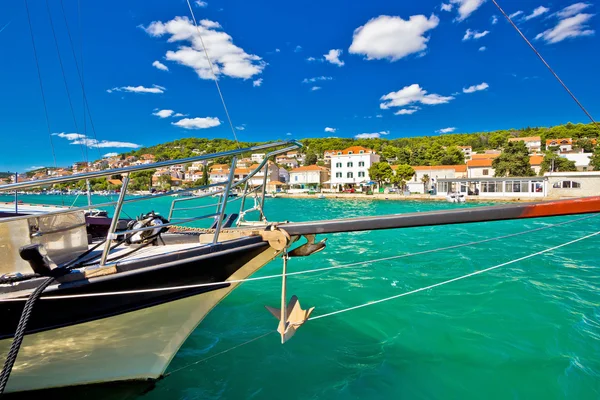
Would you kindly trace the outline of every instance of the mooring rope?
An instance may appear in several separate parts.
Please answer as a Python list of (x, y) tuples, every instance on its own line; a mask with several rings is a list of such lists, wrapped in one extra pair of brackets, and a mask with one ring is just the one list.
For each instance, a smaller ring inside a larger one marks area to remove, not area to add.
[[(353, 263), (286, 273), (287, 276), (301, 275), (326, 271), (330, 270), (348, 268), (380, 262), (393, 260), (428, 254), (470, 246), (476, 245), (523, 235), (556, 227), (597, 217), (600, 216), (599, 214), (592, 215), (528, 230), (496, 237), (439, 248), (425, 250), (418, 252), (385, 257), (377, 259), (361, 261)], [(164, 287), (123, 291), (105, 292), (92, 293), (55, 296), (43, 296), (39, 300), (55, 300), (77, 298), (108, 296), (136, 294), (166, 291), (192, 289), (226, 284), (230, 284), (281, 278), (283, 274), (275, 274), (259, 277), (252, 277), (244, 279), (186, 285), (170, 287)], [(0, 299), (0, 302), (15, 302), (24, 301), (28, 298), (16, 298), (12, 299)]]
[(565, 243), (542, 250), (535, 253), (506, 262), (481, 270), (476, 271), (468, 274), (427, 286), (423, 287), (400, 294), (369, 302), (362, 304), (309, 318), (309, 320), (315, 320), (324, 318), (339, 314), (373, 305), (385, 302), (412, 294), (418, 293), (427, 290), (478, 275), (512, 264), (540, 255), (550, 252), (569, 245), (573, 244), (600, 234), (600, 230), (596, 232)]
[[(308, 321), (314, 321), (320, 319), (325, 318), (389, 301), (431, 289), (451, 283), (481, 274), (512, 264), (550, 252), (558, 249), (581, 241), (599, 235), (600, 231), (595, 232), (559, 245), (555, 246), (506, 262), (481, 270), (477, 271), (451, 279), (423, 287), (400, 294), (369, 302), (309, 318)], [(165, 377), (216, 357), (256, 341), (277, 331), (270, 331), (256, 337), (210, 356), (184, 366), (165, 374)]]

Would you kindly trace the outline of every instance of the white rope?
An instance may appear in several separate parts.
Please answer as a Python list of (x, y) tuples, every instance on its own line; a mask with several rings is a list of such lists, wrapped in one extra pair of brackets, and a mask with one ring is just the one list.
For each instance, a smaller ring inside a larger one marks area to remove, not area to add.
[[(439, 248), (426, 250), (418, 252), (393, 256), (341, 265), (287, 273), (286, 276), (300, 275), (338, 269), (347, 268), (379, 262), (433, 253), (460, 248), (523, 235), (530, 233), (585, 220), (598, 217), (598, 213), (593, 215), (549, 225), (542, 227), (492, 238)], [(134, 294), (155, 292), (177, 290), (191, 289), (226, 284), (240, 283), (270, 279), (281, 278), (283, 274), (276, 274), (266, 276), (218, 282), (214, 282), (180, 286), (144, 289), (125, 291), (105, 292), (56, 296), (43, 296), (39, 300), (54, 300), (65, 299)], [(0, 299), (0, 302), (11, 302), (26, 301), (27, 298), (16, 298), (12, 299)]]
[(569, 245), (589, 238), (600, 234), (600, 231), (596, 232), (562, 244), (522, 257), (491, 267), (448, 280), (424, 287), (400, 294), (377, 300), (351, 307), (309, 318), (309, 320), (315, 320), (335, 315), (354, 310), (377, 304), (392, 300), (412, 294), (420, 292), (468, 278), (477, 275), (485, 273), (501, 267), (505, 266), (531, 258)]

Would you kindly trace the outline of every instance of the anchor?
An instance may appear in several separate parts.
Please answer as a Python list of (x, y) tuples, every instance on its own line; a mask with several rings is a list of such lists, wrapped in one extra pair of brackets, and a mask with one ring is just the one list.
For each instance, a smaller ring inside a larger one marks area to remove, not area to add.
[(310, 235), (304, 235), (307, 241), (306, 243), (296, 248), (289, 253), (289, 257), (300, 257), (309, 256), (325, 249), (327, 237), (319, 242), (315, 243), (316, 235), (312, 234)]
[(286, 307), (286, 291), (287, 287), (286, 282), (287, 264), (290, 256), (288, 254), (284, 249), (283, 258), (282, 287), (281, 304), (281, 309), (265, 306), (267, 310), (280, 320), (277, 331), (281, 334), (281, 343), (283, 344), (291, 338), (299, 328), (303, 324), (307, 321), (314, 308), (314, 306), (306, 310), (302, 309), (297, 296), (293, 295)]

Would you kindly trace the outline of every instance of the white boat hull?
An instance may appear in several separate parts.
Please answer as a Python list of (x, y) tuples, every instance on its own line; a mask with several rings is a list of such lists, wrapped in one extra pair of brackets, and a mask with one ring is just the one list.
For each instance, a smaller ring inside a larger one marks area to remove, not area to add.
[[(6, 393), (130, 380), (150, 380), (159, 378), (164, 372), (184, 341), (212, 309), (239, 284), (235, 283), (229, 287), (112, 317), (29, 335), (25, 337), (7, 386)], [(238, 270), (228, 279), (233, 280), (245, 279), (277, 256), (280, 253), (269, 247)], [(5, 339), (0, 342), (0, 357), (5, 358), (13, 339)]]

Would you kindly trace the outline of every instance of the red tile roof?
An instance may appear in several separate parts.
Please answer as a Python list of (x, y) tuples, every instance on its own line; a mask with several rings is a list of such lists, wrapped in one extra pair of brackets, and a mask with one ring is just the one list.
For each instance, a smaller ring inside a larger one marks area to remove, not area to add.
[(310, 165), (306, 166), (302, 166), (297, 168), (292, 169), (290, 172), (296, 172), (315, 171), (327, 171), (327, 168), (315, 165)]

